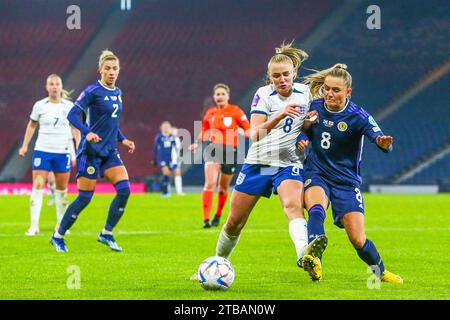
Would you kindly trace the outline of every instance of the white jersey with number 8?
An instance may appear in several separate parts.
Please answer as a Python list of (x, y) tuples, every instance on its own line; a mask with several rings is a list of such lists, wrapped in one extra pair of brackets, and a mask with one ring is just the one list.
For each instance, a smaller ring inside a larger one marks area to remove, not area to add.
[(266, 115), (270, 119), (273, 117), (289, 104), (295, 104), (300, 105), (299, 109), (300, 117), (287, 117), (282, 120), (264, 137), (258, 141), (254, 141), (251, 145), (246, 158), (245, 163), (267, 165), (278, 167), (292, 166), (294, 164), (301, 168), (302, 166), (299, 153), (296, 148), (296, 138), (300, 134), (303, 123), (310, 106), (312, 99), (308, 86), (298, 83), (294, 83), (292, 94), (288, 97), (283, 97), (276, 92), (273, 85), (269, 85), (259, 88), (254, 97), (251, 108), (251, 113), (262, 114)]

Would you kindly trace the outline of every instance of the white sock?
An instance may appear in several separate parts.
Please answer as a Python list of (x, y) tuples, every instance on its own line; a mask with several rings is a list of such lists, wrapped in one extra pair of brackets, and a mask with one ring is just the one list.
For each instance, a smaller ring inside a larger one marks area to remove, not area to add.
[(180, 176), (175, 176), (174, 179), (175, 186), (176, 192), (177, 194), (181, 194), (182, 192), (182, 177)]
[(65, 237), (63, 235), (59, 234), (60, 233), (56, 230), (54, 233), (54, 237), (57, 238), (61, 239), (61, 238)]
[(109, 231), (103, 228), (101, 233), (105, 235), (112, 235), (113, 234), (112, 231)]
[(56, 205), (57, 221), (57, 222), (58, 227), (60, 223), (62, 218), (63, 217), (68, 205), (67, 198), (67, 189), (63, 190), (55, 190), (55, 201)]
[(51, 195), (55, 195), (56, 187), (56, 185), (53, 181), (52, 183), (48, 183), (48, 187), (51, 193)]
[(228, 259), (239, 240), (240, 236), (230, 236), (222, 229), (217, 242), (216, 247), (216, 255)]
[(298, 260), (305, 254), (305, 250), (308, 243), (307, 238), (307, 221), (303, 218), (295, 218), (289, 222), (289, 230), (290, 236), (294, 244), (296, 251)]
[(32, 192), (30, 198), (30, 205), (31, 223), (30, 227), (33, 228), (39, 228), (39, 221), (42, 205), (43, 199), (44, 189), (35, 189), (33, 186)]

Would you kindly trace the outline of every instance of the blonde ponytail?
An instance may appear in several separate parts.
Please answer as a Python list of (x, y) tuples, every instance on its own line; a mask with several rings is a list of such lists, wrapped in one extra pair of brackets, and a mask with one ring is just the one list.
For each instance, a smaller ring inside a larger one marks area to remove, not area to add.
[(292, 62), (294, 69), (294, 80), (297, 76), (298, 70), (301, 65), (304, 61), (308, 59), (309, 55), (304, 51), (300, 49), (293, 47), (293, 41), (289, 42), (291, 43), (285, 44), (284, 41), (279, 48), (275, 48), (276, 53), (269, 61), (268, 66), (267, 79), (267, 83), (270, 83), (270, 78), (269, 69), (271, 64), (273, 63)]
[(347, 88), (351, 88), (352, 84), (352, 77), (347, 70), (347, 64), (337, 63), (332, 67), (321, 71), (311, 70), (316, 72), (305, 77), (303, 83), (309, 86), (312, 95), (314, 99), (322, 97), (322, 87), (324, 83), (325, 77), (329, 76), (341, 78), (345, 81)]
[(62, 99), (71, 100), (71, 96), (74, 91), (75, 90), (71, 90), (69, 91), (65, 89), (63, 89), (61, 95), (61, 97)]

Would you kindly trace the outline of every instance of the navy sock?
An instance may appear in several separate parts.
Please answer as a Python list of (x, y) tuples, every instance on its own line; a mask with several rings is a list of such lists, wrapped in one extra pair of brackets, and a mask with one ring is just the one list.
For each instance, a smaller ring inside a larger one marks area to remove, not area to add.
[(57, 232), (61, 235), (65, 235), (65, 233), (75, 222), (82, 210), (88, 205), (92, 198), (94, 191), (87, 191), (79, 190), (78, 196), (68, 207), (61, 221)]
[(121, 218), (124, 212), (130, 193), (130, 188), (128, 180), (124, 180), (117, 182), (114, 186), (117, 192), (117, 193), (111, 204), (109, 208), (108, 215), (105, 227), (105, 230), (112, 231), (117, 224)]
[(377, 274), (379, 269), (379, 275), (381, 275), (385, 270), (385, 268), (382, 260), (378, 251), (375, 246), (373, 242), (368, 239), (366, 239), (366, 241), (363, 247), (359, 249), (355, 248), (359, 257), (371, 267), (373, 272)]
[(325, 233), (324, 226), (325, 215), (326, 216), (324, 208), (319, 204), (315, 205), (309, 209), (308, 214), (308, 220), (307, 224), (308, 234), (308, 243), (309, 243), (314, 240), (317, 236), (326, 234)]
[(163, 175), (162, 184), (161, 188), (163, 193), (164, 194), (168, 194), (169, 192), (169, 190), (170, 176), (167, 175)]

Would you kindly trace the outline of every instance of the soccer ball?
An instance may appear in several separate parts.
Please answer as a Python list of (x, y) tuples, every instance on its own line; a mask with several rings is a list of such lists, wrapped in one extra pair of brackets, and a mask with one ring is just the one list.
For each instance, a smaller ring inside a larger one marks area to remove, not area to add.
[(202, 287), (206, 290), (228, 290), (231, 286), (234, 280), (235, 274), (234, 269), (230, 261), (222, 257), (218, 256), (214, 256), (208, 258), (203, 261), (199, 267), (198, 272), (198, 279)]

